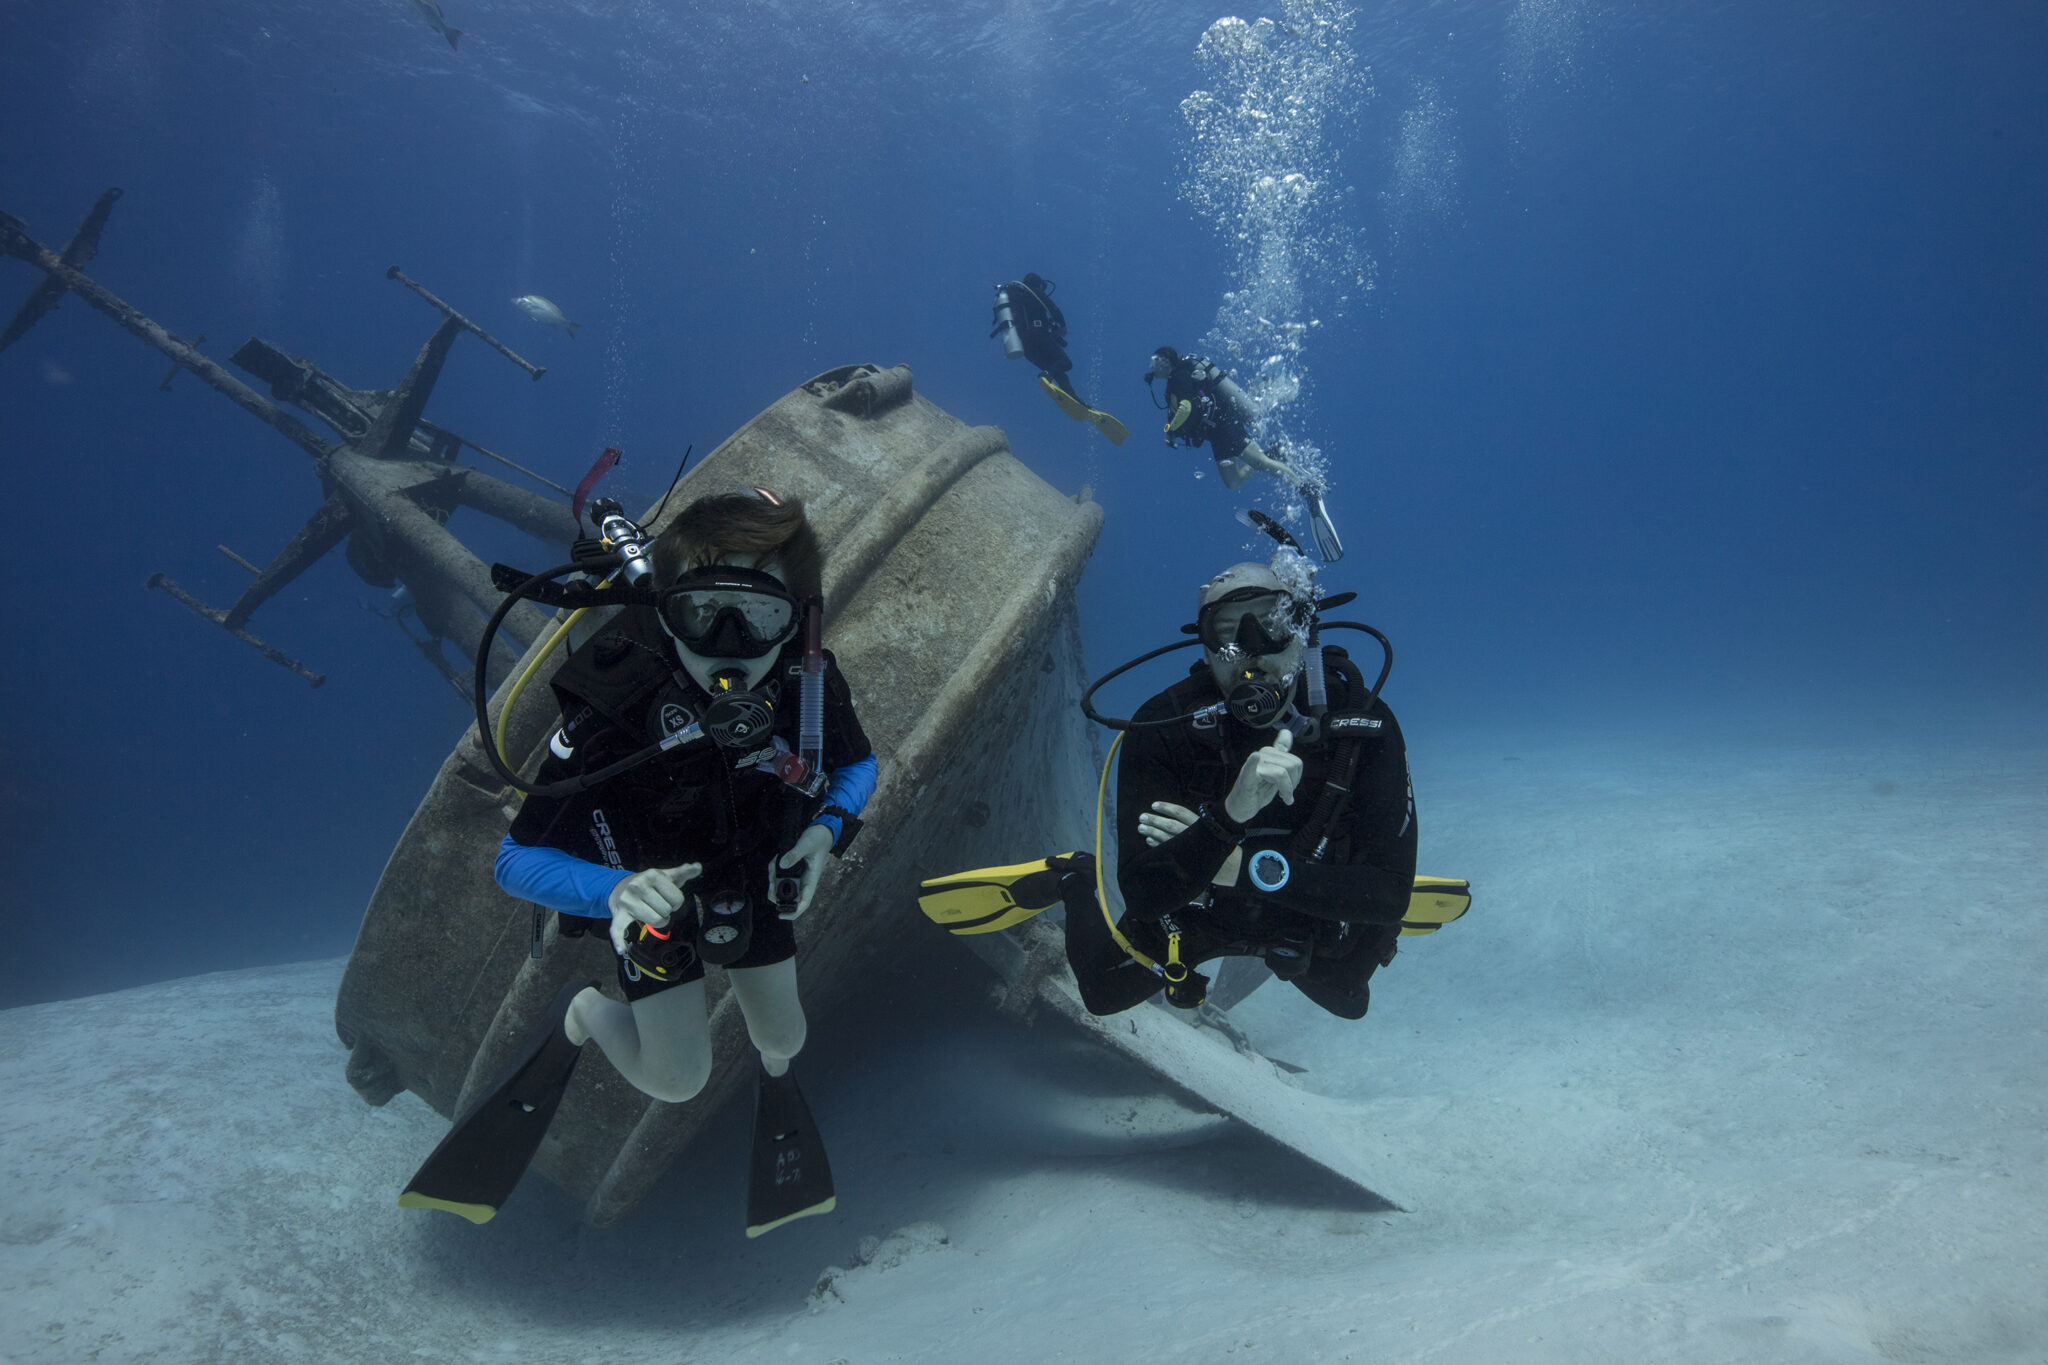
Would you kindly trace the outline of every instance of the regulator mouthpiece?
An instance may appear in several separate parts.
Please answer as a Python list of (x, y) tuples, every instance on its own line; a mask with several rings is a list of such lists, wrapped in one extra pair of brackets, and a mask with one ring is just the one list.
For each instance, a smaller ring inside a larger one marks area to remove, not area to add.
[(1287, 690), (1258, 671), (1247, 668), (1225, 697), (1226, 710), (1234, 719), (1251, 728), (1267, 728), (1278, 722), (1286, 705)]
[(701, 720), (702, 730), (722, 748), (746, 748), (764, 742), (772, 730), (773, 708), (766, 698), (745, 688), (746, 676), (742, 669), (726, 669), (715, 673), (711, 680), (712, 699)]

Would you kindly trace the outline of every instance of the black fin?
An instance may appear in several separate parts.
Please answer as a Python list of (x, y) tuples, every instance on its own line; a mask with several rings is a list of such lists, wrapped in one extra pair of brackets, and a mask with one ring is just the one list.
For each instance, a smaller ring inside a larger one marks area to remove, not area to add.
[(479, 1224), (489, 1221), (518, 1184), (543, 1139), (580, 1056), (582, 1048), (570, 1042), (562, 1025), (571, 1001), (590, 982), (577, 980), (566, 983), (521, 1047), (506, 1075), (452, 1126), (397, 1199), (401, 1207), (440, 1208)]
[(746, 1236), (753, 1238), (800, 1217), (831, 1212), (837, 1203), (827, 1156), (792, 1071), (773, 1078), (763, 1069), (758, 1072), (758, 1094), (749, 1177)]

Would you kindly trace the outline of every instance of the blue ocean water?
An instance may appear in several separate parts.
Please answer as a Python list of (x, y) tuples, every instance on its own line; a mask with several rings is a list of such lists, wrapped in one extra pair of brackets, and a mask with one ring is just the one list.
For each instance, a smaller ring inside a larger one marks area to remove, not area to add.
[[(705, 451), (805, 377), (850, 361), (910, 364), (921, 392), (966, 421), (1002, 426), (1019, 458), (1065, 491), (1091, 484), (1108, 517), (1082, 596), (1091, 664), (1174, 638), (1202, 578), (1254, 549), (1204, 454), (1160, 446), (1139, 373), (1161, 342), (1264, 368), (1277, 426), (1320, 451), (1349, 555), (1325, 575), (1400, 651), (1389, 695), (1408, 731), (1427, 830), (1428, 753), (1534, 733), (1779, 734), (1788, 742), (1953, 733), (2042, 740), (2048, 459), (2047, 10), (2020, 2), (1954, 7), (1514, 1), (1358, 9), (1313, 2), (580, 4), (446, 0), (456, 51), (404, 0), (264, 5), (136, 0), (66, 5), (0, 3), (0, 206), (55, 248), (103, 187), (124, 188), (91, 275), (215, 357), (256, 334), (364, 389), (397, 381), (434, 316), (383, 274), (394, 263), (550, 370), (538, 385), (473, 340), (459, 341), (428, 417), (568, 484), (606, 444), (628, 452), (614, 485), (629, 505), (658, 495), (687, 443)], [(8, 951), (0, 961), (0, 1007), (208, 970), (345, 953), (386, 854), (465, 721), (463, 706), (423, 665), (336, 555), (261, 610), (252, 629), (329, 677), (317, 692), (141, 585), (156, 570), (220, 605), (247, 579), (215, 546), (266, 562), (319, 501), (303, 455), (185, 375), (162, 394), (163, 358), (72, 300), (0, 358), (0, 457), (18, 536), (0, 754)], [(1121, 449), (1059, 415), (987, 336), (990, 286), (1028, 269), (1058, 281), (1083, 391), (1134, 429)], [(509, 301), (530, 291), (556, 300), (583, 328), (576, 340), (526, 321)], [(457, 516), (484, 555), (540, 564), (541, 547)], [(1201, 121), (1249, 101), (1284, 128)], [(1292, 209), (1258, 195), (1293, 174), (1313, 185)], [(37, 278), (1, 261), (0, 312)], [(1230, 14), (1277, 23), (1216, 36)]]

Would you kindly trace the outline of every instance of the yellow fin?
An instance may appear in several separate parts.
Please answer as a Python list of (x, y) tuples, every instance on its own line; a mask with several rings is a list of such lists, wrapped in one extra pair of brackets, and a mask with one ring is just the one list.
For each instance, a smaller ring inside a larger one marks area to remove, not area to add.
[(1064, 414), (1075, 420), (1093, 424), (1112, 444), (1119, 445), (1128, 437), (1128, 431), (1120, 421), (1110, 414), (1088, 407), (1072, 394), (1042, 373), (1039, 378), (1041, 387)]
[(1470, 883), (1464, 880), (1419, 876), (1415, 878), (1409, 906), (1402, 920), (1402, 936), (1408, 936), (1432, 933), (1442, 925), (1460, 918), (1471, 907)]
[(963, 935), (995, 932), (1023, 922), (1061, 902), (1059, 883), (1069, 868), (1057, 865), (1076, 855), (1064, 855), (1016, 865), (979, 869), (928, 879), (920, 884), (919, 906), (929, 920), (953, 933)]

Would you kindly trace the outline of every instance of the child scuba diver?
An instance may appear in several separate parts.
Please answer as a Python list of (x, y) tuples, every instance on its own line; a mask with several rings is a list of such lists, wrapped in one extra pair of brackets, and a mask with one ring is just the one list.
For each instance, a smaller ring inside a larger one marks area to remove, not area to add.
[[(827, 852), (844, 852), (876, 783), (877, 764), (846, 683), (820, 641), (822, 553), (800, 502), (756, 493), (702, 498), (684, 508), (643, 555), (621, 556), (642, 573), (632, 601), (569, 656), (551, 680), (563, 716), (496, 861), (496, 880), (511, 895), (557, 911), (565, 936), (605, 926), (618, 956), (618, 1001), (592, 986), (565, 989), (523, 1065), (546, 1072), (538, 1099), (507, 1078), (516, 1102), (545, 1126), (583, 1043), (594, 1040), (623, 1077), (654, 1099), (680, 1104), (701, 1091), (713, 1069), (704, 980), (706, 963), (723, 968), (760, 1058), (760, 1108), (748, 1235), (833, 1206), (830, 1176), (788, 1066), (807, 1038), (796, 973), (794, 922), (812, 903)], [(510, 1191), (539, 1143), (492, 1133), (489, 1097), (460, 1120), (400, 1203), (446, 1208), (483, 1222)], [(802, 1163), (768, 1153), (766, 1188), (761, 1181), (762, 1142), (807, 1143)], [(488, 1178), (465, 1185), (480, 1166)]]

